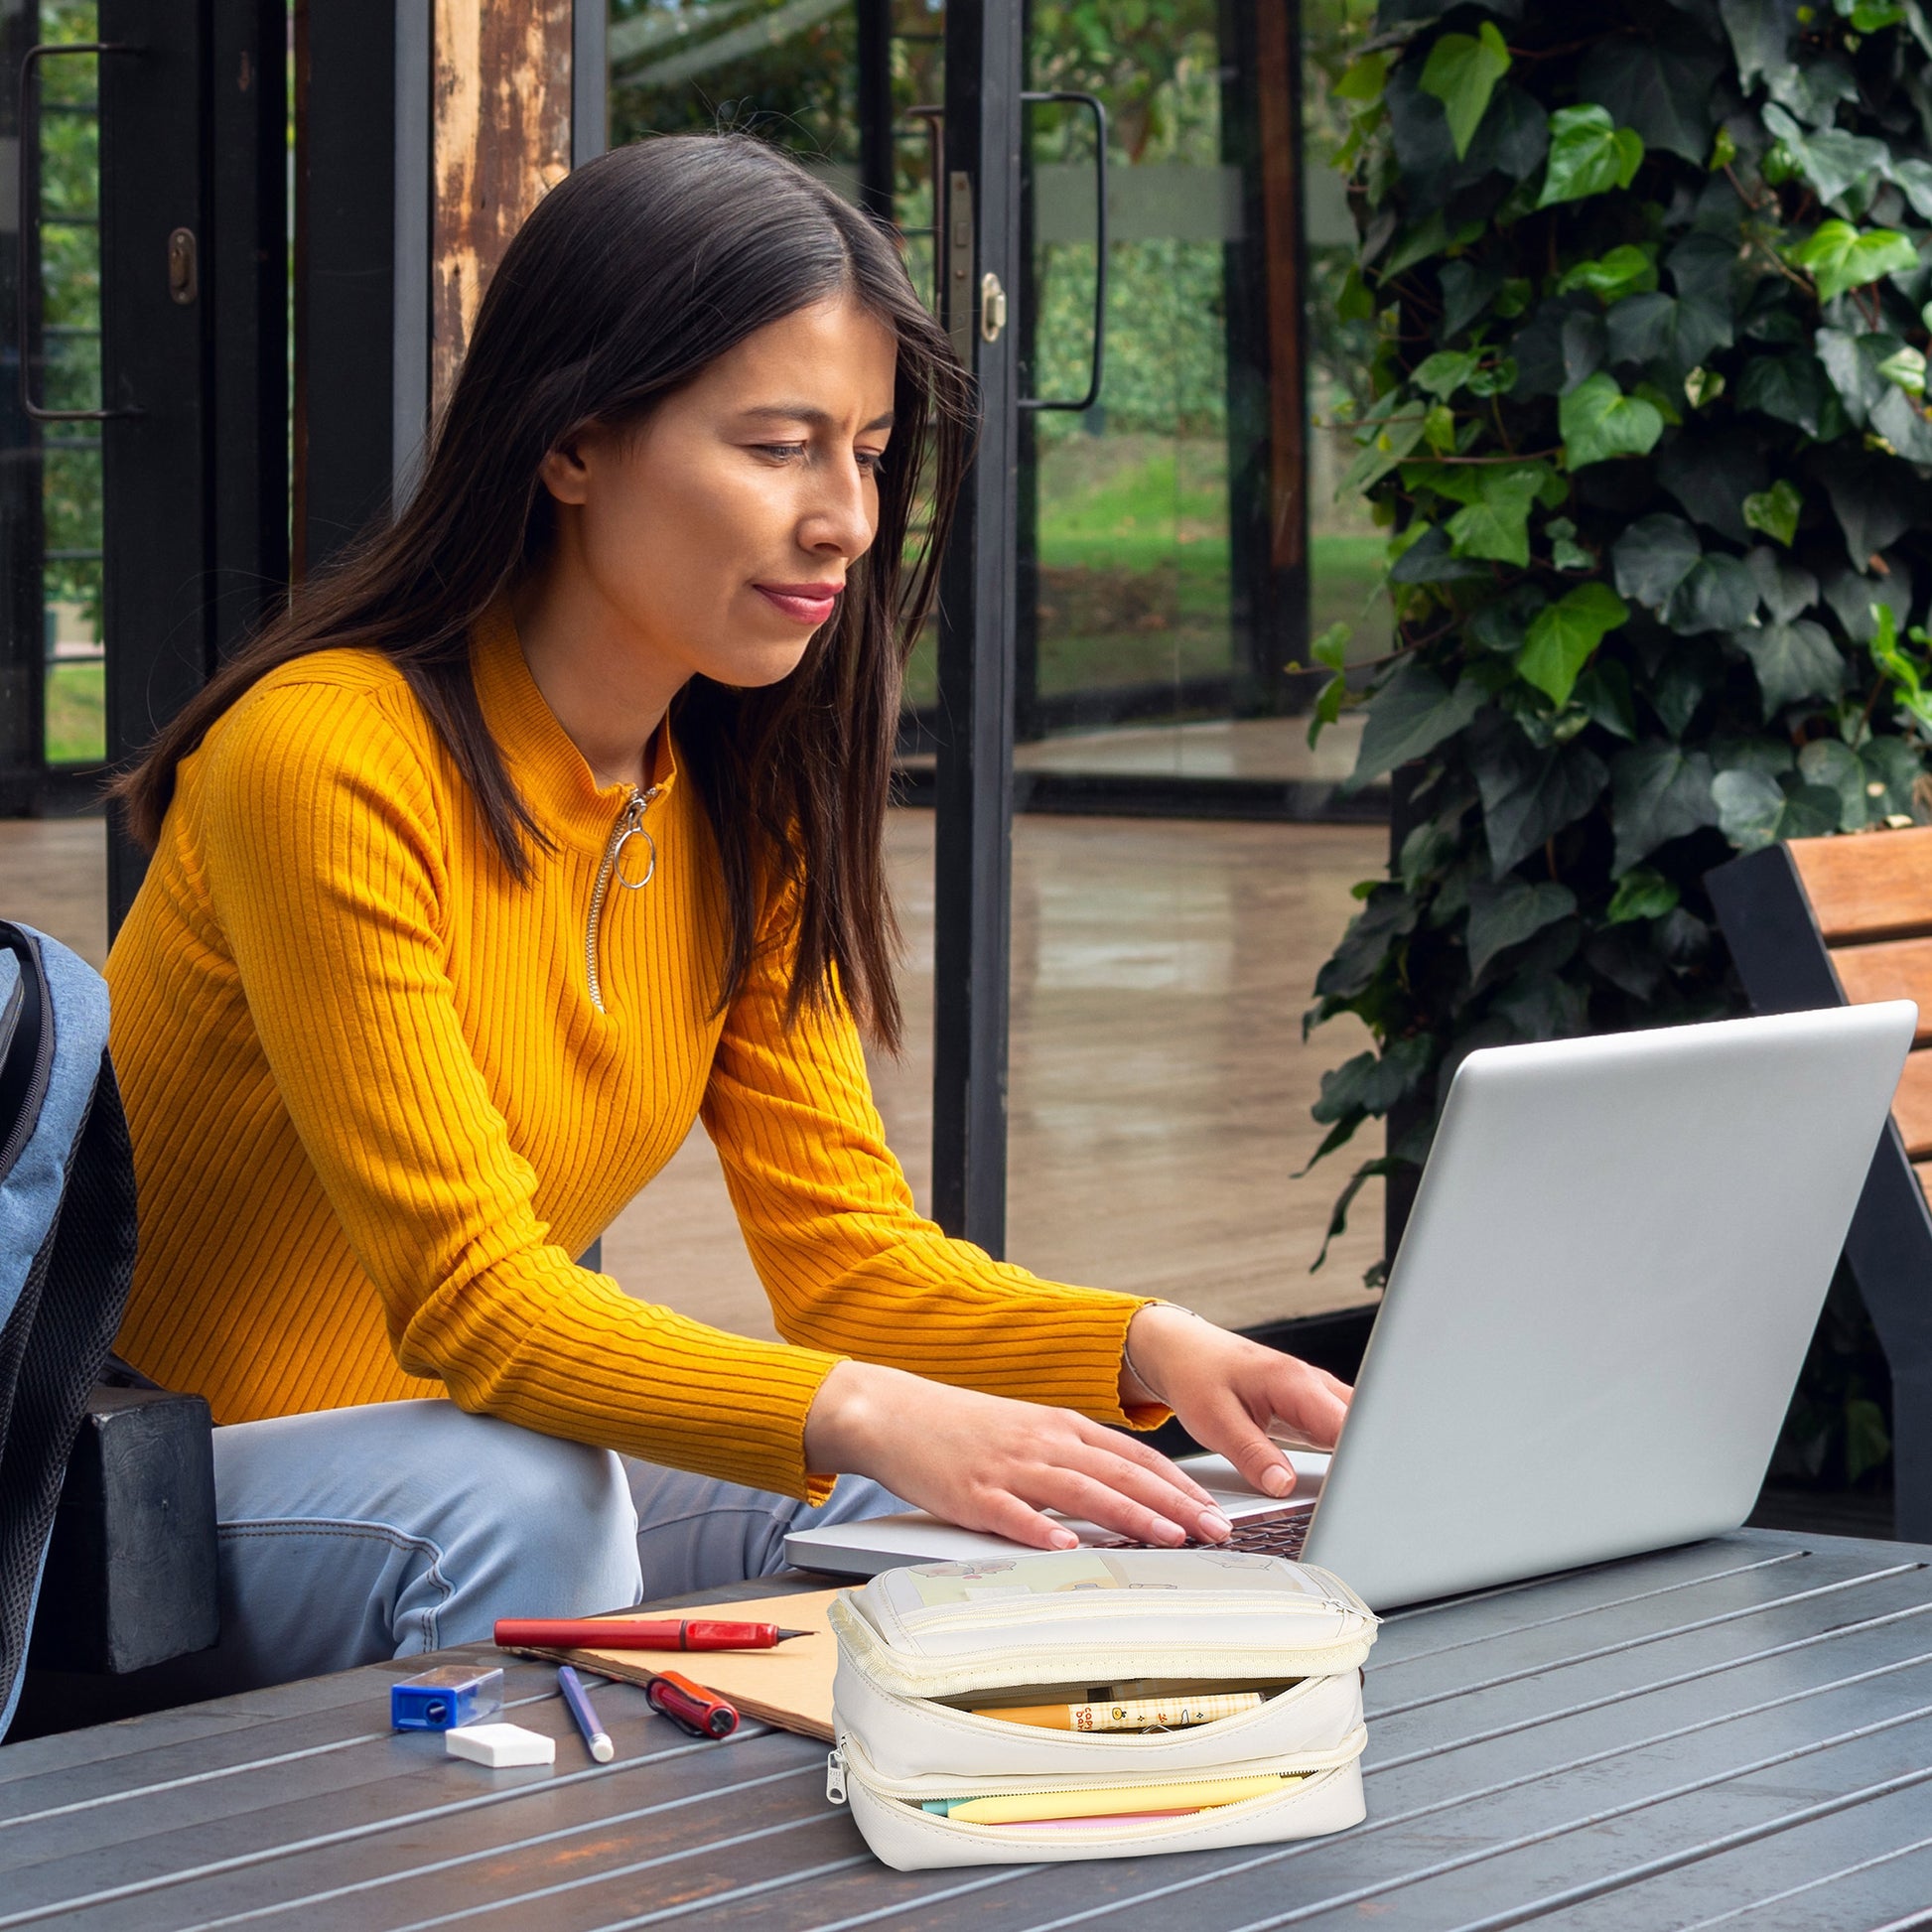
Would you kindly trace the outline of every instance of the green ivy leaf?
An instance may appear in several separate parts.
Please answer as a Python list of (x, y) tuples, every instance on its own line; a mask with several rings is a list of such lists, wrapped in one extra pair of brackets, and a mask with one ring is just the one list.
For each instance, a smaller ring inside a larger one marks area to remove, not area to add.
[(1515, 663), (1518, 676), (1542, 691), (1559, 707), (1567, 703), (1584, 666), (1608, 631), (1627, 622), (1630, 611), (1622, 599), (1600, 582), (1591, 582), (1573, 589), (1562, 600), (1545, 608), (1531, 622), (1525, 646)]
[(1891, 179), (1904, 195), (1915, 212), (1922, 219), (1932, 219), (1932, 163), (1922, 159), (1912, 158), (1903, 160), (1893, 159), (1891, 166)]
[(1795, 539), (1802, 502), (1802, 495), (1790, 482), (1781, 479), (1767, 491), (1745, 495), (1742, 505), (1744, 520), (1749, 527), (1764, 532), (1788, 548)]
[(1826, 399), (1824, 378), (1817, 358), (1801, 350), (1778, 355), (1758, 356), (1746, 363), (1737, 386), (1737, 403), (1817, 436), (1823, 428)]
[(1552, 561), (1556, 568), (1564, 570), (1592, 568), (1595, 560), (1589, 551), (1576, 541), (1577, 525), (1568, 516), (1549, 519), (1543, 531), (1550, 542)]
[(1311, 640), (1311, 653), (1313, 661), (1337, 673), (1345, 669), (1347, 645), (1352, 634), (1351, 626), (1344, 621), (1336, 621), (1328, 625)]
[(1857, 334), (1821, 327), (1814, 338), (1819, 360), (1841, 401), (1846, 415), (1853, 426), (1863, 428), (1872, 409), (1884, 398), (1888, 383), (1880, 368), (1907, 346), (1899, 337), (1886, 333)]
[(1590, 809), (1610, 777), (1601, 759), (1577, 739), (1539, 752), (1513, 725), (1502, 724), (1493, 735), (1486, 735), (1484, 754), (1475, 766), (1493, 878), (1509, 875), (1522, 860)]
[(1661, 614), (1679, 587), (1703, 557), (1702, 547), (1690, 523), (1667, 512), (1653, 512), (1628, 525), (1612, 546), (1613, 581), (1619, 594)]
[(1749, 657), (1759, 686), (1763, 718), (1768, 722), (1787, 704), (1810, 698), (1835, 698), (1842, 686), (1845, 665), (1839, 648), (1821, 624), (1805, 620), (1782, 621), (1730, 632), (1730, 640)]
[(1890, 229), (1860, 230), (1847, 220), (1829, 219), (1803, 241), (1782, 251), (1785, 261), (1812, 274), (1821, 300), (1828, 302), (1851, 289), (1865, 286), (1888, 275), (1910, 272), (1918, 266), (1918, 252), (1908, 235)]
[(1741, 851), (1750, 852), (1783, 839), (1825, 835), (1838, 830), (1840, 803), (1837, 793), (1821, 786), (1794, 781), (1789, 788), (1760, 771), (1734, 769), (1718, 774), (1711, 788), (1722, 831)]
[(1559, 294), (1585, 290), (1594, 294), (1607, 306), (1628, 295), (1654, 291), (1658, 285), (1655, 245), (1624, 244), (1593, 260), (1580, 262), (1564, 273), (1556, 286)]
[(1336, 500), (1370, 489), (1408, 457), (1425, 435), (1425, 416), (1419, 409), (1414, 414), (1392, 418), (1380, 424), (1368, 425), (1356, 456), (1337, 487)]
[(1384, 883), (1373, 886), (1363, 910), (1351, 920), (1339, 945), (1317, 974), (1313, 990), (1319, 999), (1350, 1000), (1365, 992), (1397, 943), (1415, 929), (1420, 909), (1399, 885)]
[(1381, 52), (1361, 55), (1347, 68), (1331, 89), (1334, 96), (1359, 106), (1371, 104), (1381, 99), (1386, 84), (1388, 66), (1386, 57)]
[(1907, 345), (1901, 345), (1877, 363), (1875, 373), (1912, 397), (1923, 397), (1926, 385), (1927, 361), (1923, 352)]
[[(1806, 783), (1835, 791), (1840, 801), (1839, 831), (1861, 832), (1873, 822), (1881, 822), (1891, 809), (1898, 790), (1889, 782), (1896, 768), (1892, 757), (1870, 759), (1836, 738), (1811, 741), (1799, 754), (1798, 768)], [(1888, 737), (1870, 742), (1872, 746), (1906, 750), (1903, 740)], [(1911, 779), (1908, 775), (1903, 786), (1904, 808), (1908, 811)], [(1917, 760), (1907, 753), (1906, 764), (1916, 765)]]
[(1349, 694), (1346, 677), (1338, 671), (1324, 683), (1314, 702), (1306, 741), (1311, 751), (1316, 747), (1323, 730), (1337, 722)]
[(1479, 980), (1488, 964), (1501, 952), (1524, 941), (1555, 922), (1573, 914), (1577, 908), (1575, 893), (1560, 884), (1542, 883), (1532, 884), (1512, 879), (1499, 884), (1479, 882), (1470, 887), (1466, 939), (1471, 980)]
[(1550, 145), (1545, 182), (1536, 206), (1543, 207), (1628, 187), (1644, 157), (1644, 141), (1633, 129), (1616, 127), (1607, 109), (1591, 104), (1560, 108), (1550, 118)]
[(1893, 734), (1866, 738), (1857, 752), (1864, 774), (1867, 817), (1879, 821), (1890, 815), (1909, 815), (1913, 812), (1914, 788), (1926, 769), (1925, 758), (1911, 740)]
[(1702, 166), (1711, 148), (1714, 86), (1723, 66), (1720, 56), (1699, 38), (1694, 40), (1664, 28), (1663, 32), (1613, 36), (1596, 43), (1579, 69), (1579, 82), (1583, 96), (1607, 108), (1618, 123), (1639, 132), (1648, 151), (1673, 153), (1694, 166)]
[(1426, 1034), (1393, 1040), (1384, 1052), (1364, 1051), (1321, 1076), (1320, 1095), (1311, 1109), (1313, 1119), (1327, 1125), (1351, 1115), (1384, 1115), (1410, 1092), (1428, 1067), (1434, 1045)]
[(1869, 428), (1896, 455), (1911, 463), (1932, 464), (1932, 426), (1922, 409), (1901, 388), (1889, 388), (1870, 413)]
[(1352, 790), (1433, 750), (1440, 743), (1467, 726), (1484, 702), (1484, 692), (1465, 674), (1451, 691), (1434, 671), (1412, 659), (1404, 659), (1374, 695), (1355, 767), (1344, 787)]
[(1889, 613), (1894, 638), (1900, 625), (1908, 620), (1913, 602), (1913, 576), (1901, 557), (1889, 564), (1889, 574), (1868, 576), (1843, 568), (1832, 573), (1824, 586), (1825, 599), (1850, 639), (1858, 643), (1869, 643), (1877, 633), (1880, 608)]
[(1497, 394), (1506, 394), (1514, 388), (1519, 374), (1518, 364), (1513, 356), (1503, 354), (1491, 365), (1478, 369), (1469, 377), (1467, 385), (1472, 395), (1485, 397)]
[(1639, 398), (1625, 396), (1612, 376), (1598, 370), (1561, 399), (1559, 406), (1559, 423), (1564, 445), (1564, 462), (1571, 471), (1616, 457), (1647, 454), (1657, 443), (1666, 425), (1656, 406)]
[(1649, 740), (1620, 752), (1611, 766), (1613, 828), (1615, 841), (1612, 876), (1620, 877), (1662, 844), (1717, 822), (1717, 810), (1711, 793), (1714, 771), (1711, 756), (1662, 740)]
[(1441, 35), (1431, 50), (1419, 80), (1420, 89), (1443, 103), (1457, 161), (1466, 155), (1498, 81), (1510, 69), (1511, 59), (1501, 34), (1492, 22), (1484, 21), (1475, 37), (1452, 32)]
[(1402, 534), (1402, 538), (1413, 538), (1397, 555), (1389, 574), (1389, 582), (1399, 585), (1453, 582), (1487, 578), (1490, 574), (1480, 562), (1450, 556), (1447, 530), (1417, 522)]
[(1858, 202), (1868, 206), (1870, 189), (1890, 176), (1890, 152), (1885, 143), (1829, 127), (1807, 135), (1784, 107), (1773, 102), (1764, 107), (1764, 124), (1776, 136), (1821, 201), (1850, 213), (1863, 208), (1847, 199), (1849, 190), (1860, 190)]
[(1742, 560), (1721, 553), (1708, 553), (1699, 561), (1673, 595), (1663, 615), (1666, 624), (1682, 636), (1740, 627), (1753, 620), (1760, 601), (1755, 577)]
[(1438, 398), (1447, 398), (1465, 383), (1480, 362), (1480, 352), (1473, 350), (1439, 350), (1427, 357), (1415, 370), (1410, 378), (1415, 386)]
[(1634, 742), (1637, 736), (1635, 705), (1629, 675), (1621, 663), (1600, 656), (1589, 664), (1579, 680), (1573, 696), (1575, 702), (1583, 707), (1591, 722), (1627, 742)]
[(1624, 875), (1617, 883), (1605, 915), (1607, 923), (1614, 925), (1642, 919), (1662, 917), (1679, 903), (1681, 895), (1676, 885), (1651, 868), (1639, 867)]
[(1475, 497), (1449, 519), (1447, 527), (1455, 556), (1489, 559), (1526, 567), (1529, 561), (1527, 516), (1548, 472), (1542, 464), (1515, 468), (1480, 468), (1475, 471)]
[(1744, 559), (1753, 576), (1761, 601), (1775, 621), (1790, 621), (1818, 601), (1820, 586), (1814, 575), (1764, 546), (1756, 546)]

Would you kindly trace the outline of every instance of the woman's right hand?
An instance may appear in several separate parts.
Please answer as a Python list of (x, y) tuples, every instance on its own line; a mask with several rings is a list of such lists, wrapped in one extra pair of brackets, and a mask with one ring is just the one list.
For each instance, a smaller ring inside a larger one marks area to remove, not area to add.
[(945, 1521), (1045, 1550), (1077, 1547), (1076, 1533), (1041, 1512), (1053, 1509), (1146, 1543), (1174, 1547), (1187, 1539), (1223, 1542), (1231, 1528), (1207, 1492), (1157, 1450), (1073, 1412), (960, 1389), (884, 1366), (843, 1359), (823, 1381), (807, 1416), (804, 1448), (810, 1470), (868, 1475), (917, 1507)]

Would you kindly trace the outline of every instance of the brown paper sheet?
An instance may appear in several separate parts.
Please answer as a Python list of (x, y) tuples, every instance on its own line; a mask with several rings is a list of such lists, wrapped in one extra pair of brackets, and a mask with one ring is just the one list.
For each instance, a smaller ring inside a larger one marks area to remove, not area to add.
[(733, 1621), (767, 1622), (812, 1632), (765, 1650), (699, 1652), (582, 1649), (529, 1651), (617, 1680), (645, 1686), (662, 1671), (675, 1671), (730, 1701), (745, 1717), (829, 1742), (833, 1740), (833, 1684), (838, 1651), (826, 1617), (829, 1605), (843, 1590), (829, 1590), (684, 1608), (664, 1615), (729, 1617)]

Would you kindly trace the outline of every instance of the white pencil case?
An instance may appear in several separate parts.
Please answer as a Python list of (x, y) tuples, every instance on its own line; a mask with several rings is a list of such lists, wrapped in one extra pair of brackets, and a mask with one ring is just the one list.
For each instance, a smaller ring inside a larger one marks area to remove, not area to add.
[[(1047, 1553), (894, 1570), (834, 1601), (829, 1616), (839, 1644), (828, 1798), (847, 1804), (873, 1853), (895, 1868), (1086, 1859), (1285, 1841), (1342, 1830), (1365, 1817), (1358, 1761), (1364, 1744), (1360, 1668), (1375, 1637), (1376, 1619), (1346, 1586), (1321, 1569), (1252, 1554), (1198, 1549)], [(1284, 1773), (1299, 1781), (1245, 1801), (1165, 1818), (1072, 1828), (970, 1824), (921, 1809), (925, 1800), (1158, 1787)], [(1263, 1690), (1260, 1707), (1206, 1724), (1150, 1733), (1046, 1729), (972, 1713), (970, 1703), (1079, 1702), (1090, 1688), (1149, 1682)]]

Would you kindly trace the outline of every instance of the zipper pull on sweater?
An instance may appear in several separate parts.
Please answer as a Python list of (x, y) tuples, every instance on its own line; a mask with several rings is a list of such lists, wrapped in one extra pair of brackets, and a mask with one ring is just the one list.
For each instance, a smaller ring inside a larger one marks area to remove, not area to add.
[[(606, 898), (613, 882), (628, 891), (639, 891), (653, 879), (658, 858), (655, 843), (643, 822), (646, 810), (659, 794), (662, 787), (654, 784), (642, 792), (633, 787), (607, 844), (594, 887), (587, 923), (585, 946), (587, 981), (592, 1003), (599, 1013), (606, 1012), (598, 966), (598, 939)], [(633, 838), (641, 838), (646, 849), (643, 872), (635, 878), (625, 877), (621, 862), (625, 845)]]

